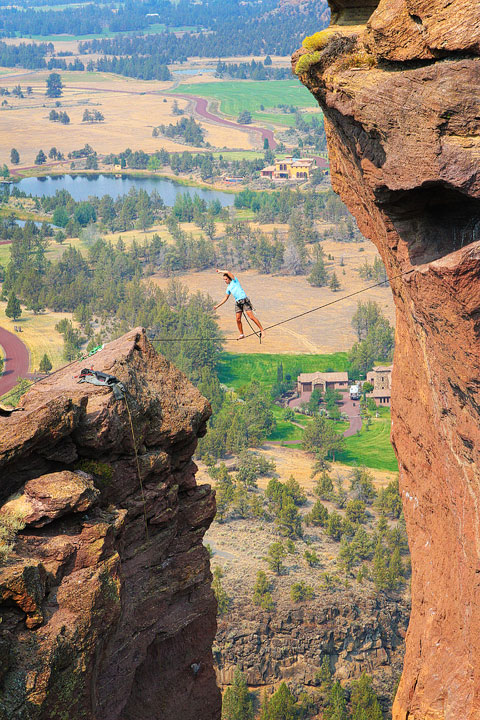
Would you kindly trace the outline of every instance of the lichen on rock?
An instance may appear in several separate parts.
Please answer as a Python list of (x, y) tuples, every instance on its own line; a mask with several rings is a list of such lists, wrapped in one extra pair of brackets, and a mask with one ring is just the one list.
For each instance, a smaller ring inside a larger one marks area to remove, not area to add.
[[(208, 485), (197, 486), (192, 455), (210, 414), (209, 405), (178, 370), (156, 353), (140, 328), (105, 346), (90, 362), (97, 369), (116, 375), (126, 386), (126, 400), (115, 400), (110, 390), (77, 382), (82, 363), (75, 364), (39, 382), (22, 398), (21, 411), (0, 421), (0, 518), (22, 517), (11, 538), (11, 549), (0, 569), (0, 652), (1, 664), (0, 720), (42, 720), (63, 719), (149, 720), (153, 717), (197, 719), (200, 707), (205, 720), (220, 719), (220, 697), (212, 665), (211, 646), (216, 630), (216, 605), (212, 590), (208, 554), (201, 540), (215, 513), (214, 497)], [(137, 469), (135, 448), (138, 453), (143, 495)], [(193, 662), (201, 667), (195, 675), (190, 668)]]

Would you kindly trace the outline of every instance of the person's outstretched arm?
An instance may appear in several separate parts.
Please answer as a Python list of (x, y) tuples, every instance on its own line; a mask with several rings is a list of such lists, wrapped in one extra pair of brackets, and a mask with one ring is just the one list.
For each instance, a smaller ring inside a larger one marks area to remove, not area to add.
[(232, 274), (231, 271), (224, 269), (218, 269), (217, 267), (216, 271), (217, 273), (221, 273), (223, 275), (227, 275), (232, 281), (234, 278), (233, 272)]
[(221, 306), (229, 299), (230, 295), (228, 294), (226, 294), (223, 300), (216, 305), (215, 305), (213, 309), (215, 310), (219, 308)]

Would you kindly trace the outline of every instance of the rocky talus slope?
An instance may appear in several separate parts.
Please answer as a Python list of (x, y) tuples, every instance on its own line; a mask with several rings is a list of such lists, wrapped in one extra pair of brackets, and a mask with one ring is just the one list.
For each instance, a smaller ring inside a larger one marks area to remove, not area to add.
[[(324, 109), (333, 186), (355, 215), (362, 232), (376, 244), (388, 269), (397, 312), (396, 343), (392, 408), (394, 443), (400, 464), (400, 479), (413, 565), (412, 604), (404, 670), (393, 711), (393, 720), (478, 720), (480, 716), (480, 210), (480, 7), (469, 0), (380, 0), (360, 32), (336, 25), (328, 42), (304, 66), (300, 77)], [(336, 16), (363, 4), (354, 0), (332, 0)], [(295, 65), (303, 49), (293, 57)]]
[[(211, 411), (207, 403), (180, 372), (155, 353), (140, 328), (109, 344), (87, 362), (74, 364), (35, 385), (21, 401), (22, 410), (0, 420), (0, 528), (3, 532), (3, 553), (12, 527), (10, 552), (0, 565), (0, 719), (5, 720), (154, 720), (219, 720), (220, 700), (212, 664), (211, 647), (216, 628), (216, 604), (210, 585), (209, 557), (201, 541), (215, 513), (214, 497), (208, 485), (197, 486), (192, 455)], [(116, 400), (109, 389), (79, 383), (76, 377), (84, 364), (117, 376), (126, 386), (126, 399)], [(129, 417), (130, 410), (143, 489), (140, 484)]]

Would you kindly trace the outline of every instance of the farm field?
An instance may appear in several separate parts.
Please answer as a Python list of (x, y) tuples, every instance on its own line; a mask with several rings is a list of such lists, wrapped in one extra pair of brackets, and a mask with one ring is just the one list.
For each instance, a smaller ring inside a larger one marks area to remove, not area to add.
[[(153, 127), (162, 124), (174, 123), (179, 119), (173, 115), (173, 100), (164, 94), (172, 83), (153, 81), (144, 81), (101, 73), (77, 72), (60, 73), (65, 86), (60, 108), (70, 116), (70, 124), (66, 125), (49, 121), (48, 116), (51, 109), (56, 107), (55, 101), (45, 97), (47, 71), (26, 71), (12, 75), (0, 75), (0, 87), (12, 88), (13, 84), (32, 87), (33, 94), (22, 99), (9, 96), (7, 106), (0, 110), (0, 161), (10, 163), (10, 148), (16, 147), (20, 154), (19, 170), (24, 166), (32, 166), (41, 147), (46, 154), (53, 145), (66, 155), (73, 150), (81, 148), (88, 142), (99, 154), (118, 153), (127, 147), (148, 152), (153, 152), (162, 148), (180, 153), (193, 147), (167, 138), (152, 137)], [(254, 140), (248, 132), (202, 121), (206, 134), (205, 139), (214, 147), (244, 151), (252, 149)], [(105, 122), (95, 124), (81, 123), (85, 108), (98, 110), (105, 116)], [(177, 104), (183, 109), (187, 108), (189, 101), (180, 99)]]
[(296, 80), (281, 80), (277, 81), (229, 81), (183, 84), (178, 88), (178, 92), (200, 96), (219, 101), (219, 110), (226, 115), (236, 118), (242, 110), (249, 110), (252, 114), (256, 121), (265, 121), (280, 124), (293, 124), (295, 116), (282, 113), (266, 113), (261, 110), (261, 106), (268, 109), (273, 108), (281, 104), (293, 105), (299, 108), (307, 108), (318, 109), (310, 93)]

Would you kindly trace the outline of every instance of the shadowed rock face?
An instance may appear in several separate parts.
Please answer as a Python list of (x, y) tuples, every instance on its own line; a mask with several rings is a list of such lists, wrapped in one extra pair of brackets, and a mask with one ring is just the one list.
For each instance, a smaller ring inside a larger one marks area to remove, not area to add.
[[(82, 363), (77, 363), (35, 385), (22, 400), (22, 411), (0, 421), (0, 528), (14, 527), (18, 534), (11, 533), (12, 550), (0, 565), (0, 720), (152, 720), (157, 719), (220, 720), (220, 699), (212, 664), (211, 646), (216, 630), (216, 603), (210, 586), (211, 578), (208, 555), (201, 540), (215, 513), (214, 497), (208, 485), (197, 486), (192, 455), (210, 414), (208, 404), (180, 372), (152, 350), (141, 328), (108, 345), (87, 364), (117, 376), (127, 388), (127, 400), (115, 400), (110, 390), (76, 382)], [(143, 490), (140, 485), (128, 411), (132, 419)]]
[(341, 53), (330, 53), (328, 44), (320, 61), (300, 78), (322, 105), (329, 145), (332, 185), (354, 214), (363, 233), (377, 245), (389, 273), (397, 312), (392, 408), (392, 437), (400, 465), (400, 480), (412, 558), (412, 608), (404, 670), (393, 710), (393, 720), (477, 720), (480, 716), (480, 311), (480, 63), (479, 54), (480, 18), (478, 3), (459, 0), (381, 0), (364, 28), (357, 33), (356, 44), (344, 43)]

